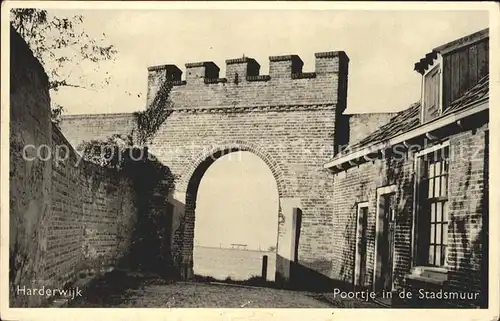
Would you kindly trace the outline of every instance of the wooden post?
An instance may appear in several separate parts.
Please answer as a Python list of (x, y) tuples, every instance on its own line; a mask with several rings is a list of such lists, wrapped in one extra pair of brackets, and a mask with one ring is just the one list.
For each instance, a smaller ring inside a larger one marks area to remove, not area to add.
[(261, 273), (263, 281), (266, 281), (267, 279), (267, 272), (268, 260), (268, 256), (266, 255), (263, 256), (262, 265), (262, 273)]

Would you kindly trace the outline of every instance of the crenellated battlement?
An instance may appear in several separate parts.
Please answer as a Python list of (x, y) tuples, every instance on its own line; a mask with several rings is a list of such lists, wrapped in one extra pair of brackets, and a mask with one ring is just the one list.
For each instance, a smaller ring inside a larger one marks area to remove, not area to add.
[(349, 59), (343, 50), (315, 53), (315, 70), (311, 72), (302, 72), (304, 63), (298, 55), (269, 56), (269, 75), (261, 75), (261, 66), (255, 59), (248, 57), (243, 57), (226, 60), (226, 77), (220, 77), (220, 69), (213, 61), (191, 62), (185, 64), (185, 80), (182, 80), (183, 71), (178, 67), (171, 64), (148, 67), (148, 107), (163, 83), (168, 82), (173, 86), (171, 97), (175, 107), (190, 108), (204, 108), (214, 106), (228, 105), (233, 106), (251, 105), (322, 104), (328, 103), (336, 104), (338, 99), (338, 90), (343, 82), (346, 86)]

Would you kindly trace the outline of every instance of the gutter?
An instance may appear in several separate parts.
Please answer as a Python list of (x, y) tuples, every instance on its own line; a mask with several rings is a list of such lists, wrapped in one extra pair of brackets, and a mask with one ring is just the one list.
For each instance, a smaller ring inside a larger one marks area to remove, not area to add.
[(489, 109), (489, 98), (486, 98), (479, 101), (471, 108), (457, 113), (453, 113), (433, 120), (405, 133), (400, 134), (384, 142), (381, 142), (370, 145), (362, 149), (332, 160), (327, 163), (323, 166), (326, 169), (341, 171), (344, 164), (351, 163), (355, 160), (369, 155), (375, 152), (383, 151), (389, 147), (403, 143), (407, 141), (430, 133), (445, 126), (453, 124), (462, 119), (466, 118)]

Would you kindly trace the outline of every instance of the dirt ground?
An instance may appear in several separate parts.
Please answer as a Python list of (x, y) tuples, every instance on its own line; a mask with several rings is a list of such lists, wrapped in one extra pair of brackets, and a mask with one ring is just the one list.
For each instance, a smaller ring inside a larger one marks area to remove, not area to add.
[(269, 288), (249, 287), (197, 282), (174, 282), (151, 276), (138, 275), (130, 273), (118, 273), (112, 272), (89, 285), (83, 292), (83, 296), (69, 303), (69, 307), (106, 307), (123, 308), (127, 307), (136, 308), (243, 308), (351, 308), (355, 307), (364, 308), (377, 308), (375, 304), (358, 300), (340, 299), (334, 299), (332, 293), (317, 293), (285, 290)]

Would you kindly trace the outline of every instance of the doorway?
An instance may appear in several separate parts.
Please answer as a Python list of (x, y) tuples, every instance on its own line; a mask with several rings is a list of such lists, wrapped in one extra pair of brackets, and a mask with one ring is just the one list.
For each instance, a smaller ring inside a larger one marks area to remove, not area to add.
[(376, 228), (375, 251), (374, 278), (373, 287), (378, 297), (382, 297), (384, 293), (392, 292), (394, 283), (393, 280), (393, 272), (394, 268), (393, 264), (394, 248), (395, 216), (395, 186), (391, 186), (381, 188), (377, 190), (377, 205)]
[(355, 268), (354, 283), (355, 289), (363, 289), (366, 285), (366, 274), (367, 252), (367, 233), (368, 211), (368, 202), (358, 203), (357, 210), (357, 218), (356, 241)]

